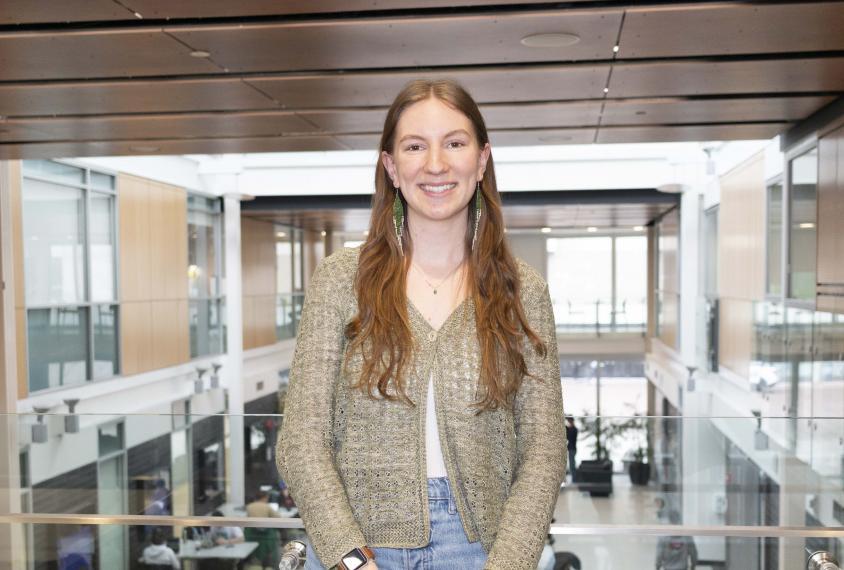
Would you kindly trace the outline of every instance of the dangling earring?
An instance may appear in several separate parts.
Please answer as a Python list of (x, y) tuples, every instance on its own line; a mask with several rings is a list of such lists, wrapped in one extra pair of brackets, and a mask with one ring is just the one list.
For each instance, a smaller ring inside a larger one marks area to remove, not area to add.
[(475, 205), (475, 214), (474, 229), (471, 250), (474, 251), (475, 243), (477, 238), (480, 218), (481, 218), (483, 207), (483, 202), (482, 195), (480, 187), (480, 181), (478, 181), (476, 186)]
[(403, 257), (403, 248), (402, 241), (404, 221), (404, 210), (400, 195), (400, 190), (397, 186), (395, 189), (395, 196), (393, 204), (393, 213), (395, 233), (402, 257)]

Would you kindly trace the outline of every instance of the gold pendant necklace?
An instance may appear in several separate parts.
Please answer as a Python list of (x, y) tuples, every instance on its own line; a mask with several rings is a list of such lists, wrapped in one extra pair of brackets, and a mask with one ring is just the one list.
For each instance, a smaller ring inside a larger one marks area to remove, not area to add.
[(423, 271), (415, 262), (411, 261), (412, 265), (416, 267), (426, 284), (433, 290), (433, 294), (437, 296), (437, 290), (464, 264), (462, 260), (438, 285), (433, 285), (425, 276)]

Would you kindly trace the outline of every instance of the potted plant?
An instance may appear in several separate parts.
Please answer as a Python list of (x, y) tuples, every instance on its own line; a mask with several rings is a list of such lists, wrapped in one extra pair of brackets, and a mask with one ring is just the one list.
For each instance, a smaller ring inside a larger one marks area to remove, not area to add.
[(633, 461), (630, 462), (628, 466), (628, 470), (630, 478), (632, 484), (643, 486), (648, 484), (650, 477), (650, 467), (646, 460), (646, 451), (644, 447), (640, 446), (633, 452)]

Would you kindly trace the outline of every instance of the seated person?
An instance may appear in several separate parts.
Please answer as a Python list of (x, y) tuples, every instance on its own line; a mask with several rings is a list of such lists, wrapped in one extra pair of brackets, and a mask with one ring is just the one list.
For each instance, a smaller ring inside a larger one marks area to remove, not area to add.
[[(239, 527), (213, 527), (212, 534), (215, 544), (220, 545), (224, 545), (240, 543), (245, 541), (243, 530)], [(220, 517), (224, 516), (222, 512), (216, 509), (212, 514), (212, 516)]]
[(139, 562), (150, 565), (169, 565), (176, 570), (181, 568), (179, 560), (174, 551), (166, 545), (166, 538), (164, 532), (161, 528), (155, 528), (152, 534), (152, 544), (146, 547), (143, 552)]

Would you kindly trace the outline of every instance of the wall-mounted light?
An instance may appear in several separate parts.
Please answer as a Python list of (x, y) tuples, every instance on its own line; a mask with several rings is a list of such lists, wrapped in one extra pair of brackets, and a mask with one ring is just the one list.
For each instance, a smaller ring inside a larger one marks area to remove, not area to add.
[(212, 374), (210, 378), (210, 389), (216, 389), (220, 387), (220, 380), (218, 372), (222, 368), (222, 364), (216, 362), (212, 364)]
[(75, 414), (75, 408), (81, 399), (67, 399), (63, 401), (68, 408), (68, 415), (66, 415), (64, 419), (65, 427), (65, 433), (78, 433), (80, 429), (80, 420), (79, 416)]
[(48, 439), (48, 427), (46, 423), (44, 423), (44, 415), (48, 413), (50, 409), (49, 407), (40, 407), (34, 406), (32, 410), (37, 414), (36, 423), (31, 426), (31, 437), (32, 443), (46, 443)]
[(197, 395), (204, 393), (204, 383), (202, 378), (204, 374), (209, 370), (203, 367), (196, 366), (197, 377), (194, 381), (194, 393)]
[(769, 449), (769, 438), (767, 434), (762, 431), (762, 419), (760, 410), (750, 410), (756, 419), (756, 428), (754, 434), (754, 450), (765, 450)]
[(694, 375), (697, 368), (696, 366), (687, 366), (688, 374), (686, 386), (686, 391), (690, 393), (695, 391), (696, 385), (696, 380)]

